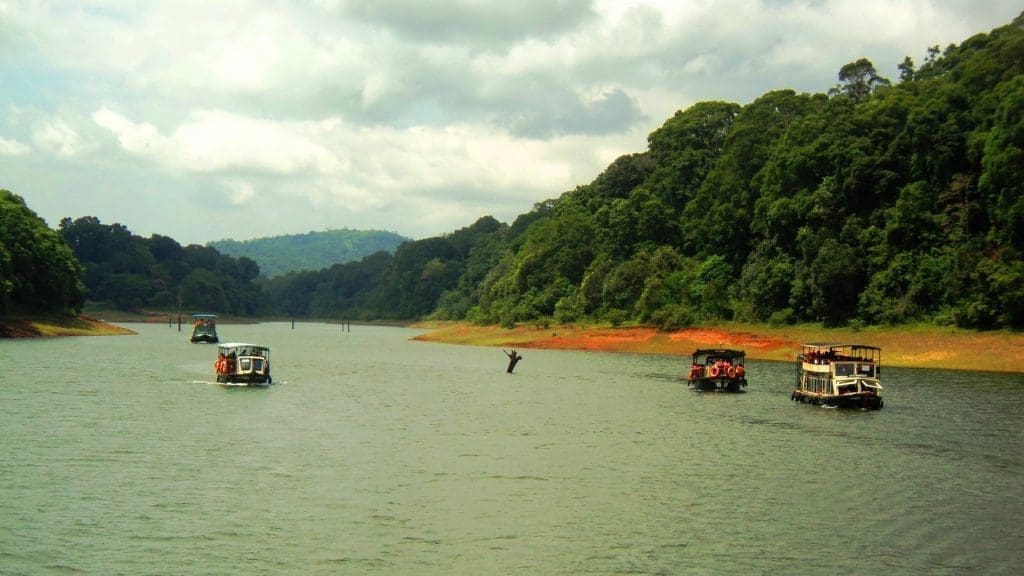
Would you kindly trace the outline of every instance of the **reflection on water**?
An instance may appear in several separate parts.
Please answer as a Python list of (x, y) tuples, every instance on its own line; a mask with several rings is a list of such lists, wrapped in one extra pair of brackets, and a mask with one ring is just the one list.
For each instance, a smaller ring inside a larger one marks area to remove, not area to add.
[(744, 394), (695, 393), (685, 385), (689, 350), (679, 357), (526, 350), (513, 375), (501, 350), (411, 342), (412, 329), (275, 324), (221, 327), (222, 338), (271, 346), (276, 386), (264, 390), (228, 389), (211, 384), (216, 347), (186, 343), (189, 336), (166, 326), (132, 325), (138, 336), (0, 342), (0, 574), (171, 574), (429, 574), (448, 573), (611, 574), (891, 573), (914, 574), (1017, 573), (1024, 554), (1024, 484), (1020, 480), (1024, 423), (1024, 378), (1012, 375), (885, 368), (886, 408), (877, 412), (845, 412), (790, 402), (794, 371), (788, 363), (747, 362), (750, 385)]

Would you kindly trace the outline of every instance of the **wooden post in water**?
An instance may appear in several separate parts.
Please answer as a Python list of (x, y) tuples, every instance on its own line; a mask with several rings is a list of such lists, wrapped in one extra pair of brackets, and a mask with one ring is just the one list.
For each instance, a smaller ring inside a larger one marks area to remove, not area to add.
[(294, 315), (291, 320), (291, 329), (294, 330), (295, 326), (295, 322)]
[(169, 313), (168, 318), (168, 327), (172, 327), (173, 314)]

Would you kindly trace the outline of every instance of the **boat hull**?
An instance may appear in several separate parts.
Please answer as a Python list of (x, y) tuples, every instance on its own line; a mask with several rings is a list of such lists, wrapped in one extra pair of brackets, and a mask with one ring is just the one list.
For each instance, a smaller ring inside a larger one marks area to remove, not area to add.
[(227, 386), (256, 387), (267, 387), (271, 386), (273, 382), (271, 376), (259, 374), (253, 375), (221, 375), (216, 376), (218, 383)]
[(216, 335), (208, 334), (198, 334), (192, 336), (190, 340), (193, 343), (217, 343), (220, 341)]
[(689, 380), (689, 383), (695, 390), (704, 391), (740, 392), (747, 386), (747, 382), (745, 378), (718, 378), (702, 377)]
[(832, 395), (811, 393), (796, 389), (791, 396), (792, 400), (797, 402), (823, 406), (849, 409), (872, 410), (879, 410), (885, 405), (881, 396), (867, 393), (861, 393), (841, 395)]

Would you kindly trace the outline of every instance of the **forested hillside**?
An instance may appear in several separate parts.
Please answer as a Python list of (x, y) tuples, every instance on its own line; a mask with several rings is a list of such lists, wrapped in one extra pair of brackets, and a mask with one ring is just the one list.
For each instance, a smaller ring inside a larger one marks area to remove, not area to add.
[(82, 280), (82, 269), (64, 240), (27, 206), (22, 198), (9, 191), (0, 189), (0, 318), (18, 314), (36, 314), (43, 313), (76, 314), (80, 311), (85, 298)]
[(259, 275), (259, 266), (249, 258), (235, 258), (219, 253), (216, 249), (197, 245), (182, 246), (171, 238), (154, 234), (148, 239), (135, 235), (125, 226), (117, 223), (110, 225), (102, 224), (97, 217), (82, 217), (77, 219), (63, 218), (58, 232), (84, 268), (84, 281), (88, 300), (123, 310), (150, 309), (202, 312), (206, 311), (239, 315), (254, 315), (260, 313), (261, 293), (256, 280)]
[(1024, 47), (1024, 19), (946, 48), (933, 47), (919, 68), (908, 56), (896, 81), (880, 77), (871, 61), (859, 58), (839, 70), (837, 85), (818, 95), (776, 90), (745, 106), (726, 102), (703, 102), (678, 112), (649, 136), (647, 150), (619, 158), (592, 182), (541, 203), (510, 226), (483, 220), (471, 229), (403, 245), (392, 259), (383, 254), (314, 274), (293, 274), (270, 284), (270, 305), (298, 314), (411, 319), (427, 315), (509, 325), (528, 321), (597, 319), (640, 322), (668, 328), (723, 319), (780, 322), (821, 321), (829, 325), (923, 321), (979, 328), (1024, 327)]
[(305, 234), (285, 235), (241, 241), (226, 239), (206, 244), (224, 254), (252, 259), (259, 265), (262, 275), (268, 278), (295, 271), (312, 271), (328, 268), (334, 265), (360, 260), (379, 251), (392, 252), (401, 244), (410, 239), (391, 232), (372, 230), (335, 229), (321, 232), (312, 231)]
[(508, 227), (491, 217), (484, 217), (471, 226), (445, 236), (404, 243), (391, 255), (383, 251), (359, 261), (311, 272), (297, 272), (274, 278), (264, 283), (265, 294), (274, 312), (291, 316), (332, 317), (365, 320), (404, 320), (424, 317), (433, 313), (442, 297), (453, 308), (465, 312), (472, 303), (475, 287), (507, 247), (503, 240)]
[(79, 310), (83, 297), (123, 308), (193, 309), (240, 315), (283, 314), (299, 317), (407, 320), (428, 317), (501, 323), (595, 320), (642, 323), (667, 329), (724, 319), (779, 323), (817, 320), (827, 325), (926, 322), (976, 328), (1024, 329), (1024, 16), (1012, 23), (942, 49), (934, 46), (921, 66), (905, 58), (898, 80), (882, 78), (868, 59), (856, 60), (838, 70), (838, 84), (819, 94), (773, 91), (748, 104), (702, 102), (682, 110), (649, 135), (647, 150), (615, 159), (595, 180), (539, 204), (508, 226), (488, 216), (451, 234), (402, 243), (391, 254), (385, 248), (355, 261), (262, 279), (254, 258), (225, 256), (212, 246), (182, 246), (167, 236), (137, 237), (121, 224), (103, 225), (95, 217), (62, 220), (58, 237), (13, 193), (0, 192), (0, 312), (35, 308)]

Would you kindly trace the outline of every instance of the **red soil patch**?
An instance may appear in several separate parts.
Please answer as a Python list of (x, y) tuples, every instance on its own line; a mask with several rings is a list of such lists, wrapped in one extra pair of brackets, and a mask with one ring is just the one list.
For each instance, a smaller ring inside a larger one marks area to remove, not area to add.
[(596, 331), (556, 330), (549, 336), (541, 336), (523, 343), (524, 347), (548, 349), (569, 349), (603, 351), (607, 352), (620, 351), (624, 352), (641, 351), (652, 341), (656, 333), (653, 329), (641, 328), (633, 329), (611, 329)]
[(784, 348), (788, 350), (798, 347), (798, 343), (781, 338), (760, 335), (749, 332), (729, 332), (721, 330), (706, 328), (688, 328), (669, 334), (670, 341), (679, 341), (731, 348), (755, 348), (765, 351), (772, 351)]
[(790, 359), (798, 346), (788, 339), (738, 331), (733, 332), (711, 328), (692, 328), (674, 332), (662, 332), (646, 327), (614, 328), (590, 328), (574, 326), (559, 326), (547, 328), (521, 326), (511, 329), (455, 324), (440, 327), (433, 331), (416, 337), (416, 339), (456, 343), (543, 349), (557, 349), (677, 355), (690, 355), (696, 348), (721, 347), (746, 349), (749, 358)]
[(489, 346), (578, 350), (690, 356), (695, 349), (717, 347), (744, 350), (748, 359), (792, 361), (802, 342), (828, 341), (857, 342), (879, 346), (885, 351), (884, 362), (891, 366), (963, 369), (978, 368), (980, 358), (986, 359), (983, 366), (987, 371), (1024, 372), (1024, 334), (1009, 332), (971, 332), (939, 327), (923, 328), (908, 327), (872, 328), (859, 331), (848, 329), (827, 329), (804, 326), (761, 329), (755, 326), (695, 327), (672, 332), (660, 332), (650, 328), (615, 328), (560, 325), (547, 328), (520, 326), (509, 330), (497, 327), (439, 323), (420, 326), (432, 330), (415, 338), (419, 340)]
[(554, 349), (575, 349), (612, 352), (641, 352), (671, 354), (690, 354), (696, 347), (717, 347), (746, 349), (751, 357), (762, 356), (766, 353), (783, 350), (787, 353), (798, 348), (798, 344), (786, 339), (760, 335), (749, 332), (735, 332), (706, 328), (693, 328), (667, 333), (650, 328), (630, 328), (626, 329), (607, 329), (592, 331), (569, 330), (567, 334), (557, 329), (548, 336), (537, 334), (534, 338), (521, 342), (522, 347)]

